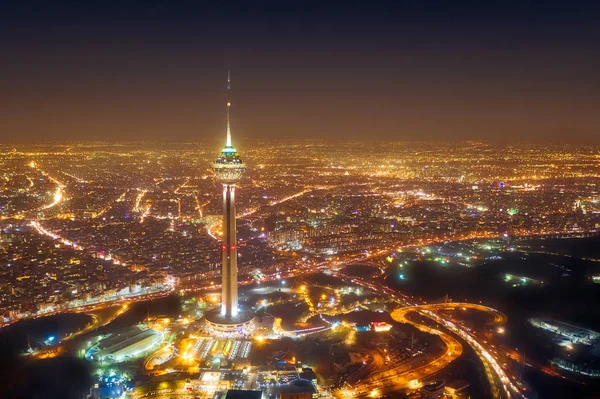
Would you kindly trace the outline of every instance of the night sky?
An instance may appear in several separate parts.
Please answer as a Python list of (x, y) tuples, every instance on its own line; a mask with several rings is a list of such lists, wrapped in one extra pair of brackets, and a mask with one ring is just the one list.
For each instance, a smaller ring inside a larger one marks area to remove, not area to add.
[(234, 141), (253, 139), (352, 138), (411, 140), (476, 140), (508, 142), (600, 143), (600, 7), (581, 2), (491, 1), (410, 1), (384, 2), (232, 1), (121, 1), (13, 1), (0, 4), (0, 141), (115, 140), (213, 140), (224, 136), (225, 75), (231, 68)]

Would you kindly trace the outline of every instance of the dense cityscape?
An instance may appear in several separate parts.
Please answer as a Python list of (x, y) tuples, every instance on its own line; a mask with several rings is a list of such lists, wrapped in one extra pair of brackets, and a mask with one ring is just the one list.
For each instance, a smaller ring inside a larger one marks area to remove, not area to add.
[[(466, 239), (591, 233), (600, 228), (600, 191), (598, 179), (600, 157), (596, 148), (496, 147), (478, 143), (382, 143), (365, 152), (365, 143), (304, 143), (261, 143), (244, 151), (252, 166), (242, 180), (238, 204), (240, 219), (240, 278), (248, 282), (266, 275), (288, 273), (325, 262), (336, 268), (358, 257), (370, 257), (400, 247)], [(220, 202), (217, 184), (208, 167), (213, 148), (145, 150), (132, 145), (74, 144), (47, 147), (2, 147), (2, 262), (8, 266), (2, 270), (4, 323), (64, 309), (180, 289), (195, 289), (220, 275)]]
[[(162, 145), (111, 143), (69, 143), (50, 145), (3, 145), (2, 150), (1, 244), (2, 326), (8, 330), (22, 320), (65, 314), (92, 316), (43, 334), (29, 334), (21, 356), (48, 358), (73, 353), (95, 366), (88, 396), (98, 398), (236, 397), (235, 391), (254, 397), (378, 397), (528, 397), (538, 389), (519, 370), (526, 364), (548, 375), (580, 383), (600, 375), (600, 364), (593, 359), (600, 333), (559, 320), (534, 318), (526, 321), (533, 329), (544, 330), (564, 354), (531, 356), (530, 362), (506, 340), (511, 312), (494, 297), (464, 291), (460, 298), (449, 288), (431, 281), (432, 290), (417, 291), (418, 265), (428, 264), (477, 272), (495, 261), (541, 254), (572, 257), (544, 247), (544, 241), (592, 238), (600, 228), (599, 149), (567, 146), (497, 146), (484, 143), (314, 142), (256, 142), (242, 148), (247, 172), (227, 181), (237, 183), (237, 231), (239, 304), (253, 315), (236, 325), (212, 320), (208, 311), (221, 301), (223, 216), (218, 182), (210, 162), (217, 150), (203, 143)], [(561, 284), (554, 275), (515, 268), (491, 278), (508, 289), (528, 291)], [(591, 264), (583, 276), (588, 286), (600, 281), (598, 254), (580, 259)], [(485, 383), (455, 364), (468, 355), (478, 359)], [(554, 264), (563, 280), (576, 273), (568, 266)], [(176, 302), (175, 310), (153, 310), (159, 301)], [(127, 315), (142, 304), (141, 316), (125, 322)], [(568, 358), (576, 349), (584, 359)]]

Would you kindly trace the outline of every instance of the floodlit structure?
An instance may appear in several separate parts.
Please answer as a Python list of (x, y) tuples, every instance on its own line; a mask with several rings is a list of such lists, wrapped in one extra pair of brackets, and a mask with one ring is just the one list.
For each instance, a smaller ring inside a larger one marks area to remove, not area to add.
[(163, 340), (163, 336), (161, 332), (150, 329), (142, 325), (138, 325), (122, 330), (103, 339), (96, 345), (89, 349), (86, 354), (86, 359), (111, 363), (117, 363), (143, 356), (152, 350), (157, 348)]
[(371, 329), (375, 331), (376, 332), (387, 332), (391, 330), (392, 326), (392, 325), (385, 322), (372, 322), (371, 325)]
[(565, 338), (564, 345), (568, 345), (573, 343), (577, 344), (592, 345), (600, 339), (600, 333), (595, 331), (576, 326), (563, 322), (547, 319), (533, 318), (529, 320), (532, 325), (550, 332), (554, 334)]
[[(237, 257), (235, 191), (236, 185), (240, 180), (246, 168), (232, 143), (230, 112), (231, 103), (228, 95), (227, 108), (226, 143), (219, 156), (212, 165), (212, 169), (223, 186), (223, 226), (222, 255), (222, 286), (221, 307), (217, 311), (207, 312), (206, 320), (211, 329), (215, 331), (233, 335), (238, 334), (246, 335), (250, 332), (248, 327), (252, 322), (253, 314), (248, 312), (241, 312), (238, 306)], [(230, 88), (230, 76), (228, 72), (227, 83), (227, 91), (229, 95)]]
[(438, 381), (423, 386), (420, 390), (421, 394), (424, 399), (440, 399), (444, 397), (445, 389), (445, 381)]

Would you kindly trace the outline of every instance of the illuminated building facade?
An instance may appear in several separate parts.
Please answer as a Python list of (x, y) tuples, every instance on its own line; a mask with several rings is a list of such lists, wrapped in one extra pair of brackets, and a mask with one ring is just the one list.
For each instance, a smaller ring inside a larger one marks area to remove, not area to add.
[(391, 330), (392, 326), (392, 325), (389, 324), (384, 322), (372, 322), (371, 325), (372, 330), (373, 330), (376, 332), (387, 332)]
[(112, 363), (118, 363), (140, 357), (157, 348), (164, 338), (161, 332), (148, 328), (143, 325), (139, 325), (123, 330), (106, 338), (102, 339), (99, 343), (87, 350), (85, 357), (90, 360)]

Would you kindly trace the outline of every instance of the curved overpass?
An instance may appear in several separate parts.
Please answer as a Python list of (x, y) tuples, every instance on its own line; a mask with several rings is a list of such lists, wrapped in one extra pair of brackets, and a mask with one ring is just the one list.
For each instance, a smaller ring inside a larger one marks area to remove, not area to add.
[(402, 311), (405, 313), (413, 311), (417, 312), (423, 310), (457, 310), (457, 308), (461, 310), (475, 310), (487, 313), (493, 317), (489, 324), (505, 324), (508, 319), (506, 315), (493, 308), (488, 307), (483, 305), (463, 302), (448, 302), (446, 303), (435, 303), (397, 309), (395, 312)]
[[(436, 310), (463, 310), (467, 309), (485, 312), (492, 316), (491, 324), (505, 324), (508, 318), (502, 313), (492, 308), (478, 304), (460, 302), (458, 303), (449, 303), (429, 304), (399, 308), (391, 312), (391, 318), (400, 323), (410, 324), (421, 331), (438, 336), (446, 346), (446, 352), (427, 362), (419, 363), (409, 362), (384, 371), (374, 373), (357, 384), (351, 389), (342, 392), (342, 396), (353, 397), (368, 397), (375, 393), (391, 392), (408, 388), (413, 388), (418, 385), (418, 381), (426, 378), (439, 372), (445, 368), (452, 362), (461, 356), (463, 349), (463, 345), (453, 335), (410, 319), (406, 317), (408, 313), (416, 312), (437, 322), (429, 313)], [(487, 373), (491, 376), (491, 370), (484, 361)], [(496, 393), (495, 397), (499, 397)]]
[(397, 366), (387, 370), (374, 373), (353, 386), (353, 389), (342, 392), (342, 396), (353, 397), (371, 397), (375, 394), (379, 395), (386, 392), (395, 392), (399, 390), (410, 388), (414, 388), (418, 381), (434, 374), (444, 369), (452, 362), (461, 356), (463, 349), (462, 344), (452, 336), (441, 331), (412, 321), (404, 318), (404, 314), (402, 314), (402, 318), (395, 321), (412, 324), (420, 330), (438, 336), (446, 346), (444, 353), (439, 356), (428, 361), (424, 359), (417, 359), (400, 364)]
[(486, 345), (482, 345), (476, 336), (459, 324), (437, 314), (433, 311), (440, 310), (471, 309), (485, 312), (491, 314), (493, 318), (492, 324), (503, 324), (507, 321), (507, 317), (503, 314), (495, 309), (483, 305), (459, 302), (455, 303), (426, 304), (424, 305), (400, 308), (395, 310), (391, 313), (391, 317), (396, 321), (402, 323), (409, 323), (423, 331), (428, 332), (429, 327), (413, 321), (406, 318), (406, 314), (410, 312), (416, 312), (438, 323), (448, 330), (462, 338), (475, 352), (482, 361), (485, 371), (487, 377), (491, 387), (491, 393), (493, 398), (511, 398), (513, 393), (519, 396), (524, 397), (517, 386), (510, 379), (504, 369), (500, 366), (499, 362)]

